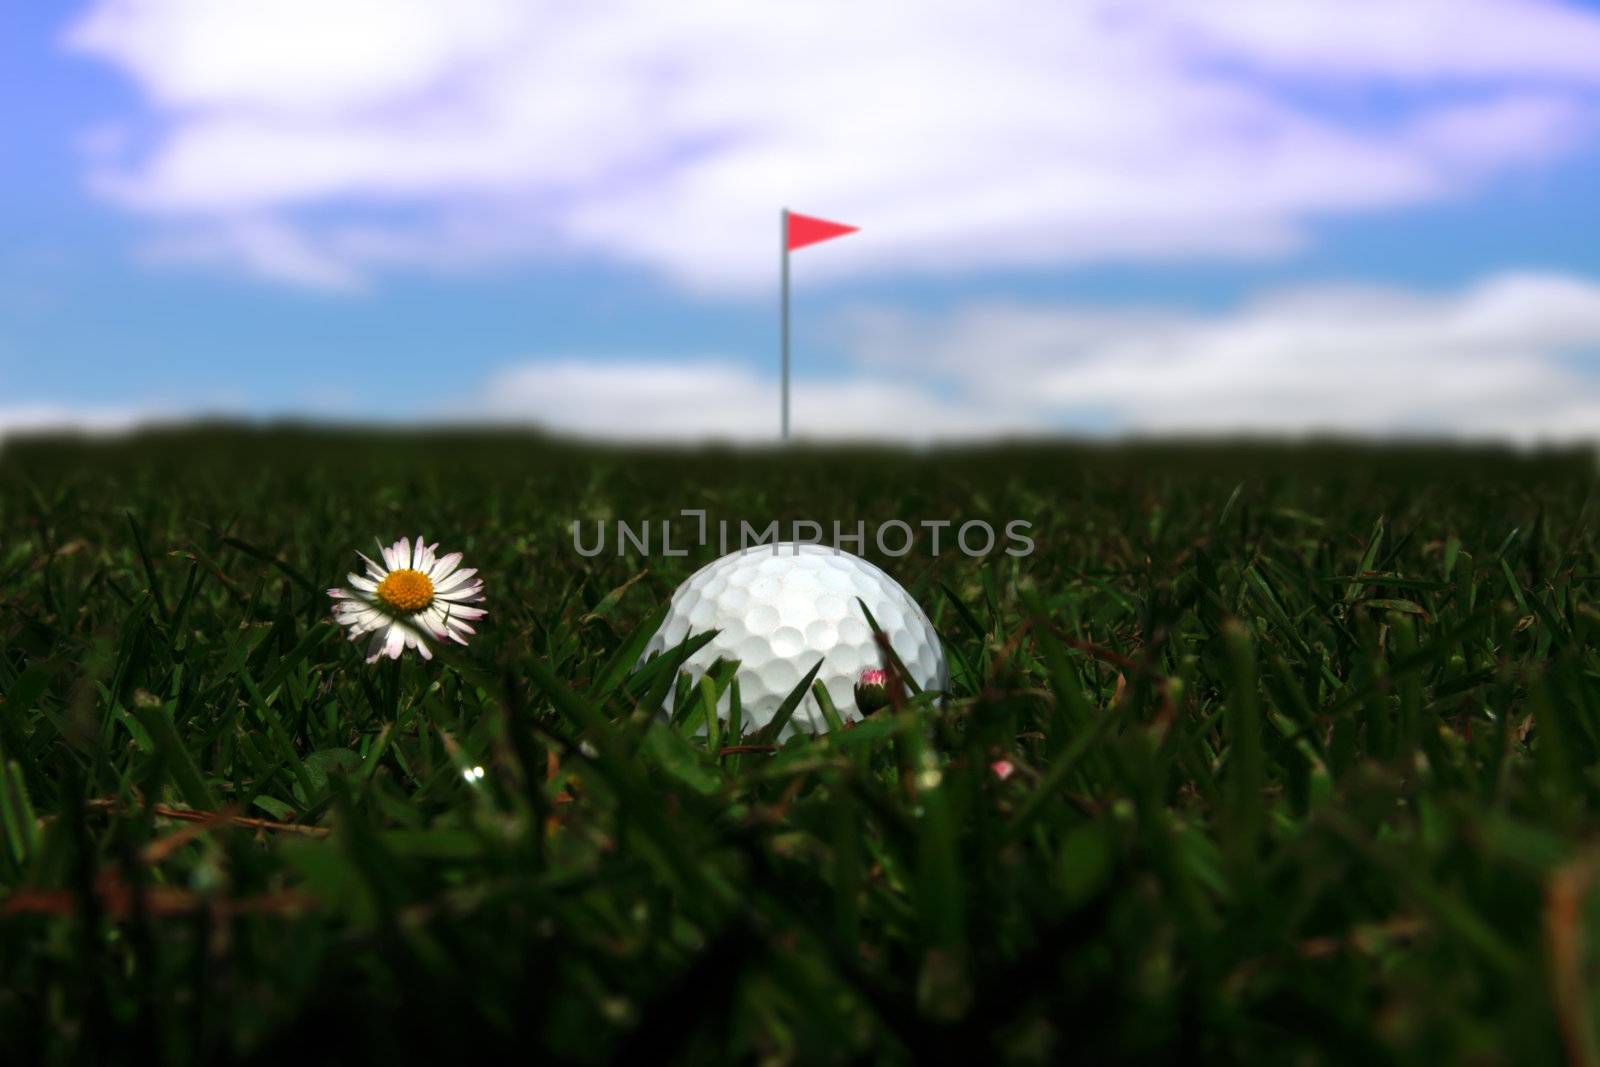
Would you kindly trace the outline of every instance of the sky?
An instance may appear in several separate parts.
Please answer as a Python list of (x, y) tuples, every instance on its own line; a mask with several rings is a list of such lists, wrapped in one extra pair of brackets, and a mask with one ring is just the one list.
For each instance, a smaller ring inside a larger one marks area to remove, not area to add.
[(1168, 0), (858, 3), (434, 0), (0, 0), (0, 434), (61, 425), (104, 430), (203, 415), (386, 422), (529, 423), (583, 436), (769, 441), (777, 434), (779, 212), (782, 206), (859, 226), (861, 232), (793, 254), (794, 426), (801, 437), (976, 438), (1015, 434), (1336, 433), (1566, 441), (1600, 434), (1600, 0), (1314, 0), (1197, 4)]

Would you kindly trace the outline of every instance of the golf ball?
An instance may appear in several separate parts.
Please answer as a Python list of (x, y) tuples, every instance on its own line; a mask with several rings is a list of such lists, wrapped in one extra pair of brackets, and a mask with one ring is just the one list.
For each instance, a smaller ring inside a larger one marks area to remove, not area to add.
[[(787, 542), (751, 547), (712, 561), (677, 588), (664, 621), (646, 646), (645, 658), (681, 644), (689, 636), (717, 630), (716, 636), (687, 660), (682, 670), (697, 679), (717, 659), (736, 660), (744, 729), (753, 731), (771, 721), (782, 702), (817, 661), (823, 661), (815, 680), (822, 683), (843, 721), (859, 719), (853, 689), (862, 669), (886, 666), (861, 603), (866, 605), (910, 676), (922, 690), (943, 691), (947, 681), (947, 667), (940, 641), (926, 614), (904, 588), (877, 566), (842, 550), (819, 544)], [(808, 693), (785, 730), (823, 731), (828, 728), (814, 695)], [(723, 693), (719, 708), (726, 718), (730, 694)]]

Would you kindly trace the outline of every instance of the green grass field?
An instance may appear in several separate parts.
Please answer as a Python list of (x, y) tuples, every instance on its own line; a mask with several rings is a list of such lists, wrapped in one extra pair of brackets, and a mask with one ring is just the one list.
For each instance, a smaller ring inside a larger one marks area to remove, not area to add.
[[(1600, 1062), (1600, 557), (1593, 457), (1393, 447), (1017, 447), (987, 451), (646, 452), (581, 448), (514, 436), (404, 436), (213, 428), (103, 444), (11, 442), (0, 458), (0, 1056), (6, 1063), (463, 1061), (469, 1053), (579, 1062), (1156, 1062), (1589, 1064)], [(671, 726), (652, 715), (654, 679), (629, 675), (635, 654), (676, 583), (715, 554), (578, 557), (570, 521), (670, 519), (683, 507), (734, 520), (1029, 519), (1038, 550), (1028, 558), (878, 557), (929, 611), (945, 641), (953, 678), (943, 709), (913, 706), (824, 737), (708, 745), (693, 697)], [(375, 542), (421, 532), (482, 570), (491, 615), (471, 646), (435, 660), (367, 663), (330, 623), (327, 593)]]

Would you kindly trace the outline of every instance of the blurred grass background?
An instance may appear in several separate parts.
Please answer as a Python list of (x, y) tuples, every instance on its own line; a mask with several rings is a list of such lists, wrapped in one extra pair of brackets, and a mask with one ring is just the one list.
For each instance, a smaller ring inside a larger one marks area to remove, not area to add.
[[(0, 1032), (9, 1062), (461, 1060), (468, 1052), (565, 1061), (963, 1062), (1598, 1063), (1595, 936), (1600, 747), (1599, 567), (1592, 455), (1398, 445), (1018, 445), (977, 450), (654, 451), (572, 445), (525, 436), (209, 428), (111, 442), (11, 441), (0, 457)], [(671, 725), (650, 714), (661, 679), (628, 669), (675, 584), (716, 554), (579, 557), (569, 524), (674, 519), (686, 507), (729, 521), (1031, 521), (1034, 555), (972, 559), (952, 550), (876, 559), (924, 604), (946, 642), (953, 679), (945, 706), (883, 713), (851, 731), (774, 746), (699, 738), (693, 708)], [(329, 623), (326, 592), (379, 540), (422, 533), (482, 570), (491, 614), (476, 642), (444, 659), (368, 665)]]

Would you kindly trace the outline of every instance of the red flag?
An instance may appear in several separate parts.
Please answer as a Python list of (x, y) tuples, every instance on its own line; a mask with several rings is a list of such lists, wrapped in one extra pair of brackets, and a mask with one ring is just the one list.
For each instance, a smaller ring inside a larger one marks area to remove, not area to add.
[(830, 239), (857, 232), (859, 228), (801, 214), (789, 212), (787, 216), (787, 249), (791, 251)]

